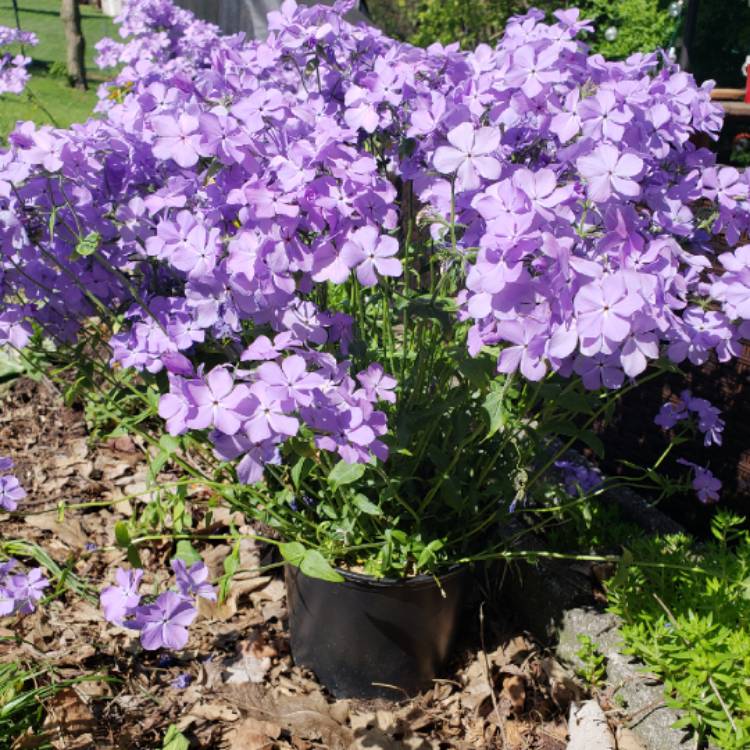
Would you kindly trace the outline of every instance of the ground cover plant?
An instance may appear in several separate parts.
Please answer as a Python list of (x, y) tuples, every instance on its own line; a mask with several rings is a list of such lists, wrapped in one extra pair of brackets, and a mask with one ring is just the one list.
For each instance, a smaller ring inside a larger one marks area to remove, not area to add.
[[(18, 121), (32, 120), (40, 124), (56, 124), (65, 128), (76, 122), (82, 122), (89, 118), (97, 102), (96, 86), (109, 77), (109, 71), (103, 72), (94, 63), (95, 45), (102, 37), (114, 35), (115, 31), (112, 21), (92, 6), (82, 6), (82, 29), (87, 42), (86, 67), (92, 82), (91, 91), (73, 90), (68, 84), (65, 69), (65, 41), (60, 15), (60, 4), (58, 0), (31, 0), (19, 3), (19, 22), (22, 30), (36, 35), (38, 43), (34, 46), (26, 45), (24, 54), (31, 58), (28, 69), (33, 79), (23, 93), (14, 91), (4, 92), (0, 95), (0, 138), (5, 139)], [(13, 29), (17, 25), (12, 2), (0, 2), (0, 25)], [(14, 55), (21, 54), (21, 46), (17, 42), (6, 48)]]
[[(680, 362), (733, 358), (748, 330), (748, 178), (691, 143), (694, 133), (715, 136), (722, 122), (707, 85), (700, 87), (660, 52), (607, 63), (577, 38), (589, 25), (575, 10), (558, 11), (548, 24), (536, 10), (511, 21), (498, 45), (464, 53), (438, 44), (423, 51), (342, 21), (347, 5), (307, 9), (288, 2), (270, 20), (272, 34), (265, 43), (225, 36), (164, 0), (133, 0), (120, 20), (124, 41), (98, 44), (100, 64), (125, 66), (115, 81), (100, 93), (99, 118), (67, 130), (22, 124), (0, 156), (0, 206), (3, 212), (0, 340), (32, 367), (44, 368), (83, 402), (95, 434), (137, 437), (151, 457), (151, 480), (170, 464), (183, 476), (160, 487), (141, 511), (113, 528), (129, 562), (112, 571), (100, 599), (107, 620), (137, 633), (144, 650), (184, 648), (203, 601), (226, 598), (244, 536), (230, 528), (222, 575), (213, 581), (191, 542), (210, 532), (211, 515), (194, 513), (187, 494), (197, 486), (265, 527), (247, 535), (277, 546), (284, 559), (313, 576), (339, 581), (337, 567), (362, 569), (374, 576), (438, 575), (451, 564), (518, 556), (497, 533), (499, 525), (526, 508), (557, 515), (623, 483), (660, 485), (658, 464), (609, 481), (562, 458), (573, 444), (602, 451), (592, 427), (622, 394)], [(721, 442), (722, 416), (708, 403), (687, 393), (657, 416), (657, 425), (674, 433), (670, 450), (692, 431), (708, 445)], [(44, 578), (31, 572), (4, 576), (4, 606), (17, 613), (40, 599)], [(708, 469), (691, 463), (685, 472), (701, 503), (716, 502), (720, 488)], [(171, 545), (157, 586), (142, 587), (148, 545), (166, 541)], [(7, 480), (5, 510), (18, 513), (19, 488)], [(720, 234), (730, 247), (717, 257), (713, 240)]]
[[(635, 560), (656, 563), (654, 567), (625, 564), (607, 588), (611, 609), (623, 618), (622, 635), (631, 652), (663, 680), (668, 703), (685, 712), (680, 724), (694, 729), (699, 736), (724, 749), (745, 748), (750, 741), (750, 687), (747, 676), (750, 668), (750, 633), (747, 626), (747, 614), (750, 609), (750, 539), (742, 518), (721, 512), (714, 519), (712, 526), (713, 542), (696, 547), (694, 540), (684, 535), (637, 541), (630, 550)], [(658, 567), (659, 562), (674, 567), (671, 571)], [(686, 563), (693, 567), (692, 572), (685, 569)]]

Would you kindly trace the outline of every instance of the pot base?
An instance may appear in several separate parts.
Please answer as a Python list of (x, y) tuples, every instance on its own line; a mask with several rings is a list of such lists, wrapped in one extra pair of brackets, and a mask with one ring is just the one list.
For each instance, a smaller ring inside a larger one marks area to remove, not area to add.
[(333, 583), (308, 577), (292, 566), (285, 567), (292, 654), (296, 664), (311, 669), (324, 686), (337, 698), (381, 698), (399, 700), (428, 688), (445, 664), (455, 632), (464, 589), (469, 579), (466, 568), (455, 569), (440, 578), (441, 590), (431, 577), (421, 576), (401, 581), (386, 581), (341, 571), (346, 580), (342, 583)]

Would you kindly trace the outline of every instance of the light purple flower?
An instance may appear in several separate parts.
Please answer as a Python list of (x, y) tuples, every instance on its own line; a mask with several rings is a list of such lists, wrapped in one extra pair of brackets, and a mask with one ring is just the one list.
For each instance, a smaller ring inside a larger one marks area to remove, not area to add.
[(190, 601), (181, 595), (172, 591), (166, 591), (159, 595), (154, 603), (140, 606), (136, 609), (132, 627), (140, 631), (140, 641), (145, 650), (156, 650), (163, 647), (175, 650), (180, 650), (186, 646), (189, 637), (188, 628), (197, 615), (197, 611)]
[(499, 178), (501, 170), (500, 162), (494, 157), (488, 155), (495, 152), (500, 142), (500, 134), (498, 128), (484, 127), (475, 130), (471, 123), (464, 122), (449, 131), (446, 137), (451, 146), (441, 146), (435, 151), (433, 163), (438, 171), (444, 174), (456, 173), (456, 186), (458, 190), (474, 190), (480, 187), (482, 177), (490, 180)]
[(15, 476), (10, 475), (0, 476), (0, 508), (10, 512), (16, 510), (19, 502), (26, 497), (26, 493)]
[(115, 573), (115, 585), (106, 587), (100, 594), (100, 605), (107, 621), (120, 626), (124, 626), (126, 618), (132, 615), (140, 602), (141, 596), (138, 591), (144, 571), (140, 569), (128, 570), (119, 567)]
[(399, 251), (398, 241), (394, 238), (380, 234), (376, 227), (367, 226), (353, 232), (341, 250), (341, 257), (348, 268), (356, 268), (357, 279), (364, 286), (375, 286), (378, 281), (378, 273), (382, 276), (399, 277), (403, 271), (401, 261), (394, 257)]
[(580, 157), (576, 163), (581, 175), (586, 179), (588, 196), (596, 203), (607, 201), (614, 194), (630, 198), (638, 197), (641, 190), (640, 185), (633, 178), (641, 174), (644, 167), (643, 161), (633, 153), (621, 153), (615, 146), (608, 144), (601, 144), (589, 155)]
[(236, 385), (231, 373), (224, 367), (217, 367), (210, 371), (204, 380), (191, 380), (185, 384), (185, 394), (191, 407), (186, 422), (192, 429), (203, 429), (213, 426), (229, 435), (235, 434), (240, 428), (249, 410), (249, 389), (243, 384)]
[(25, 573), (7, 575), (0, 587), (0, 614), (9, 614), (15, 612), (22, 614), (30, 614), (35, 610), (36, 605), (43, 596), (43, 590), (50, 585), (44, 574), (43, 568), (37, 567)]
[(378, 363), (373, 363), (366, 370), (359, 373), (357, 378), (364, 388), (369, 398), (374, 400), (379, 399), (391, 403), (395, 403), (397, 399), (396, 395), (393, 391), (397, 384), (397, 380), (389, 375), (385, 373), (383, 366)]
[(167, 115), (154, 118), (153, 125), (157, 138), (152, 151), (156, 157), (162, 159), (173, 159), (179, 166), (187, 168), (195, 165), (199, 159), (200, 149), (199, 119), (187, 114), (181, 114), (177, 116)]
[(194, 563), (188, 569), (184, 561), (176, 558), (172, 560), (171, 565), (176, 577), (176, 582), (181, 594), (186, 597), (200, 597), (208, 600), (215, 601), (217, 596), (213, 586), (208, 581), (209, 570), (201, 560)]
[(678, 459), (678, 463), (689, 467), (693, 470), (694, 476), (692, 481), (692, 485), (700, 501), (705, 504), (711, 504), (719, 501), (722, 484), (720, 480), (714, 476), (710, 470), (684, 459)]

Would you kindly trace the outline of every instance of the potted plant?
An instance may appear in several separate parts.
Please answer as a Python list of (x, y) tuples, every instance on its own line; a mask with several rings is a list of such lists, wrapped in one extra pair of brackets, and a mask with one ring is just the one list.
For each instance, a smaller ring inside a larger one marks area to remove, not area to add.
[[(748, 181), (689, 142), (697, 131), (715, 136), (722, 120), (708, 93), (661, 55), (638, 55), (618, 63), (591, 56), (577, 35), (589, 26), (573, 10), (558, 11), (549, 25), (536, 10), (510, 22), (498, 47), (417, 49), (341, 20), (347, 6), (298, 8), (291, 1), (269, 17), (271, 37), (261, 44), (226, 36), (165, 1), (131, 0), (122, 16), (125, 43), (101, 45), (103, 65), (120, 58), (127, 65), (99, 102), (104, 117), (66, 131), (20, 125), (0, 161), (0, 208), (5, 214), (0, 337), (32, 357), (80, 363), (78, 385), (106, 387), (91, 413), (144, 437), (153, 447), (154, 473), (171, 458), (199, 482), (277, 534), (268, 535), (290, 567), (287, 574), (294, 655), (340, 694), (380, 695), (420, 689), (441, 669), (454, 629), (468, 565), (510, 555), (499, 526), (523, 506), (554, 507), (584, 490), (575, 476), (566, 486), (551, 477), (551, 467), (574, 443), (602, 451), (593, 428), (620, 395), (686, 358), (732, 357), (748, 327), (746, 247), (714, 257), (711, 235), (722, 233), (734, 243), (748, 227)], [(183, 492), (139, 521), (186, 539), (193, 528)], [(118, 538), (138, 564), (131, 533), (120, 527)], [(225, 585), (238, 564), (229, 558)], [(712, 441), (717, 430), (700, 424)]]

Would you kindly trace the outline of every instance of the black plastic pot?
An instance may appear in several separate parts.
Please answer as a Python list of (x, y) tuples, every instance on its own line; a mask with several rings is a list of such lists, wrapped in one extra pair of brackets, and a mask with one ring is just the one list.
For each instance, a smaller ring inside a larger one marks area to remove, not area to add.
[(311, 669), (320, 681), (336, 698), (385, 698), (397, 700), (430, 687), (433, 679), (439, 675), (448, 657), (461, 608), (462, 595), (470, 579), (466, 567), (456, 568), (439, 578), (445, 597), (431, 576), (419, 576), (403, 580), (374, 579), (368, 576), (340, 571), (346, 580), (339, 584), (308, 577), (295, 567), (287, 566), (285, 571), (292, 653), (296, 664)]

